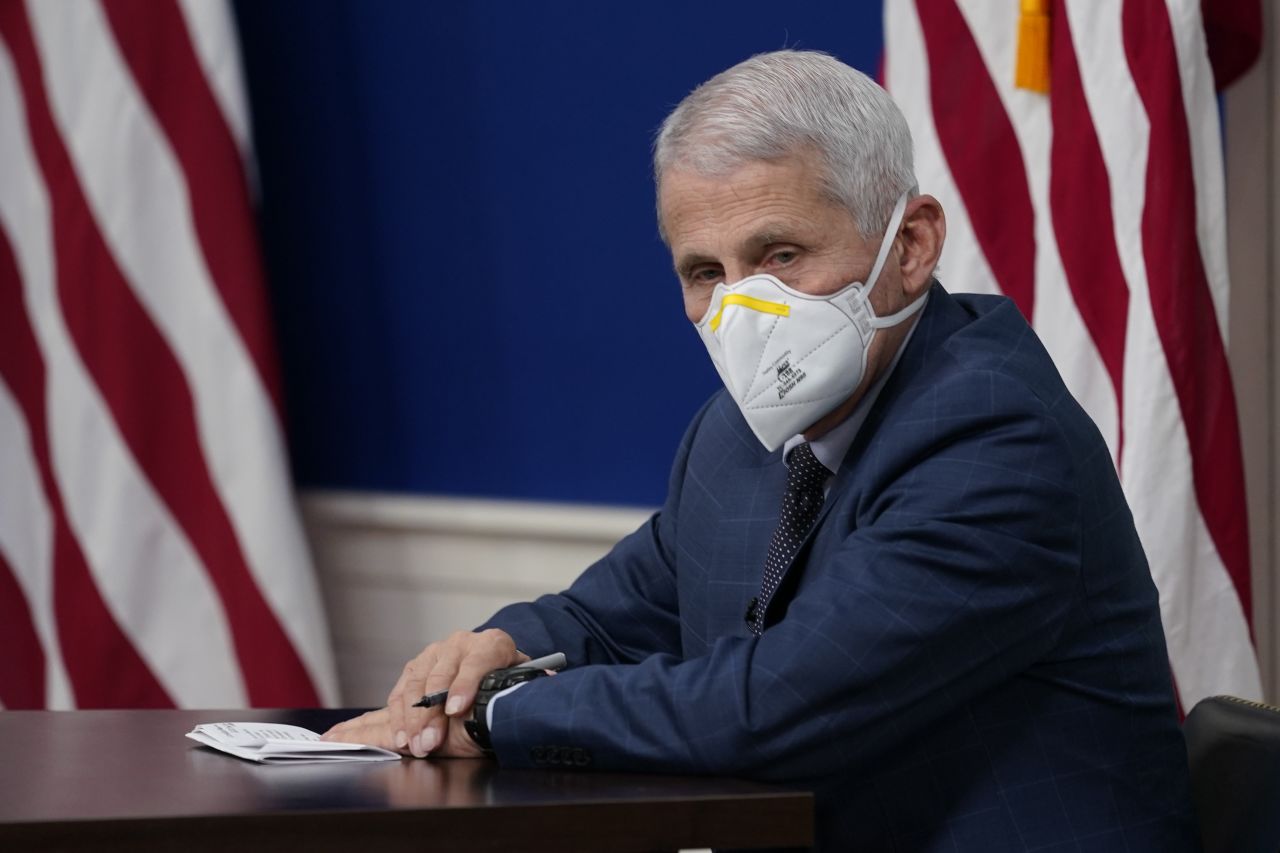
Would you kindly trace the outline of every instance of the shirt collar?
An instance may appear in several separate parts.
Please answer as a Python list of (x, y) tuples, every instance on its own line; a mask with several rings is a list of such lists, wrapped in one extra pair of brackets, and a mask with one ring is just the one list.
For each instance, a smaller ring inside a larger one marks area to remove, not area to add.
[[(890, 365), (868, 390), (853, 411), (845, 420), (821, 437), (809, 443), (817, 460), (833, 473), (837, 471), (885, 384), (900, 360), (919, 323), (912, 324), (894, 356)], [(791, 449), (806, 441), (802, 434), (798, 434), (785, 441), (783, 448), (784, 462)], [(926, 293), (923, 298), (927, 301), (930, 294)]]

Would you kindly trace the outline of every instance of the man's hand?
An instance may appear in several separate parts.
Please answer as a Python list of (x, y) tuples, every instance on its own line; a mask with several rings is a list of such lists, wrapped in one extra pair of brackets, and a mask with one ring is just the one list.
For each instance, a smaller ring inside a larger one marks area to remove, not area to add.
[[(362, 723), (361, 732), (369, 732), (367, 726), (383, 724), (386, 731), (377, 735), (366, 733), (366, 737), (377, 737), (389, 747), (421, 758), (443, 745), (454, 754), (463, 740), (468, 747), (474, 747), (460, 722), (470, 710), (481, 680), (491, 670), (511, 666), (529, 660), (528, 656), (517, 651), (513, 639), (501, 630), (491, 629), (481, 632), (456, 632), (445, 640), (428, 646), (405, 666), (402, 674), (388, 697), (386, 708), (340, 725), (353, 724), (372, 715), (387, 714)], [(450, 692), (445, 706), (428, 709), (413, 707), (427, 693), (445, 689)]]
[[(323, 740), (346, 743), (359, 743), (407, 753), (405, 749), (395, 746), (392, 732), (390, 708), (383, 707), (335, 725), (322, 736)], [(443, 723), (447, 727), (444, 742), (434, 753), (437, 757), (453, 757), (460, 758), (483, 757), (484, 753), (465, 731), (461, 720), (447, 720)]]

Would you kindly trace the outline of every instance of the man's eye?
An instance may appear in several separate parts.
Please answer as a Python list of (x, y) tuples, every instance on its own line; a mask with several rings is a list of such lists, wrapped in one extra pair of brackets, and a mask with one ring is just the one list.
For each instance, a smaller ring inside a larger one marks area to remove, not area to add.
[(723, 280), (723, 272), (716, 268), (702, 268), (694, 271), (689, 278), (690, 282), (694, 284), (714, 284)]
[(787, 265), (794, 261), (799, 254), (793, 250), (781, 250), (771, 254), (767, 260), (770, 265)]

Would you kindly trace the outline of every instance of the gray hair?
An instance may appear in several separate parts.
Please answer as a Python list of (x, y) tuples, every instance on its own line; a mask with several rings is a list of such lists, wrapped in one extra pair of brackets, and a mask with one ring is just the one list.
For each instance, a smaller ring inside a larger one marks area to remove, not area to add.
[(864, 74), (821, 52), (783, 50), (754, 56), (714, 76), (691, 92), (664, 121), (654, 143), (654, 177), (658, 187), (669, 168), (687, 169), (705, 177), (723, 176), (750, 162), (777, 160), (809, 149), (816, 152), (825, 173), (823, 188), (833, 201), (847, 208), (862, 235), (869, 238), (878, 236), (886, 226), (897, 198), (915, 184), (910, 131), (902, 114), (887, 92)]

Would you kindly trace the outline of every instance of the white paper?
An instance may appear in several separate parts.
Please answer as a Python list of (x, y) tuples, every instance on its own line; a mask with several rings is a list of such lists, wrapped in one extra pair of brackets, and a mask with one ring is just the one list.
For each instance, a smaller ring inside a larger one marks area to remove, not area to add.
[(273, 723), (239, 722), (199, 724), (185, 736), (204, 745), (244, 759), (266, 763), (285, 763), (351, 761), (380, 761), (397, 759), (402, 757), (397, 753), (368, 745), (320, 741), (318, 733), (296, 726)]

